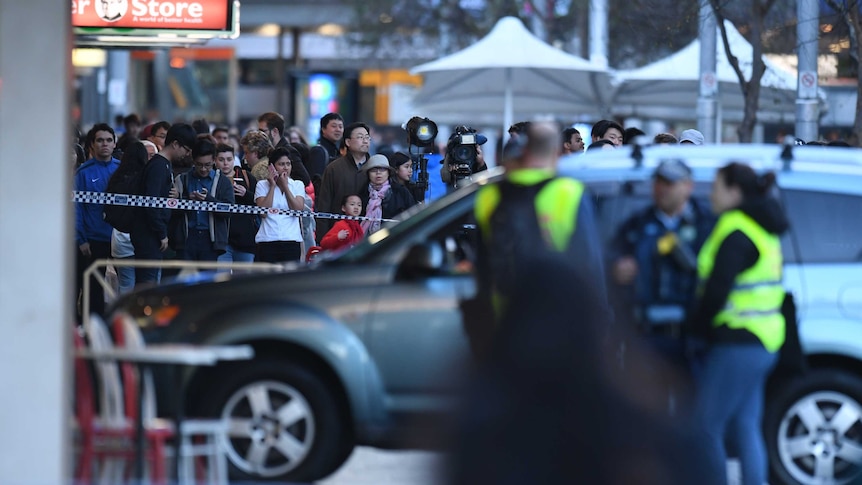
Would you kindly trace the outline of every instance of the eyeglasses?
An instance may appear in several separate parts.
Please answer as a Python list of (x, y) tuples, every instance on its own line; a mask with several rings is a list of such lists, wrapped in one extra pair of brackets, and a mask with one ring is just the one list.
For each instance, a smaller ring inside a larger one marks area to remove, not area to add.
[(194, 166), (197, 168), (206, 168), (211, 169), (214, 167), (214, 163), (201, 164), (199, 163), (194, 163)]
[(370, 135), (355, 135), (357, 136), (353, 136), (352, 139), (363, 141), (368, 141), (371, 139)]
[(155, 138), (165, 139), (166, 138), (166, 134), (158, 134), (154, 135), (151, 135)]

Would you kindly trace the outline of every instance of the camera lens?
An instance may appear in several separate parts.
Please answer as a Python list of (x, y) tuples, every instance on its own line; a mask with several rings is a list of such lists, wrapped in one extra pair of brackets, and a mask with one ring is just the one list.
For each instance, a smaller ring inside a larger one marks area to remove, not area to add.
[(454, 155), (455, 160), (462, 162), (471, 162), (475, 159), (476, 153), (474, 146), (470, 145), (462, 145), (455, 148)]

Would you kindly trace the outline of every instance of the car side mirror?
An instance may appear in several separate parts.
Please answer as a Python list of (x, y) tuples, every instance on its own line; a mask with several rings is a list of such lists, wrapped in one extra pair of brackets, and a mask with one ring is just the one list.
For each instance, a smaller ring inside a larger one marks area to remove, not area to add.
[(443, 267), (445, 263), (445, 255), (443, 250), (439, 243), (435, 242), (423, 242), (414, 245), (409, 249), (402, 263), (399, 271), (402, 276), (407, 277), (413, 277), (432, 274), (439, 272)]

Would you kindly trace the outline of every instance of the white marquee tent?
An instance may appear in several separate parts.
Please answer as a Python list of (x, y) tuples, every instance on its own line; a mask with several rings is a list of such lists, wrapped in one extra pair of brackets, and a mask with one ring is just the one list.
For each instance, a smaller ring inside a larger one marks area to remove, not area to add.
[[(681, 50), (665, 58), (637, 69), (615, 72), (613, 81), (616, 87), (612, 102), (614, 115), (669, 120), (696, 120), (696, 107), (700, 82), (700, 42), (696, 39)], [(765, 59), (766, 70), (762, 78), (758, 117), (758, 121), (791, 123), (795, 120), (796, 74), (788, 71)], [(718, 85), (720, 111), (722, 120), (726, 122), (737, 122), (743, 119), (744, 100), (738, 78), (727, 57), (720, 31), (717, 31), (717, 51), (716, 78)], [(746, 79), (751, 79), (753, 48), (729, 21), (724, 21), (732, 54), (737, 57)], [(826, 96), (820, 91), (821, 101)]]
[(424, 75), (423, 85), (414, 99), (414, 113), (419, 116), (426, 116), (438, 122), (453, 124), (468, 124), (509, 127), (512, 122), (543, 115), (550, 115), (566, 121), (595, 120), (608, 112), (606, 98), (610, 89), (610, 74), (606, 69), (552, 47), (531, 34), (517, 18), (505, 17), (498, 21), (489, 34), (471, 46), (455, 53), (413, 68), (410, 73)]

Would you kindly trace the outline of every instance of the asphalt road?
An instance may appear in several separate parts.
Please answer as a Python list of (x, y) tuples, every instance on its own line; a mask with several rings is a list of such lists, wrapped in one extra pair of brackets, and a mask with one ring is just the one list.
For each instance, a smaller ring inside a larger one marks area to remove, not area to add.
[(334, 474), (324, 480), (315, 483), (321, 485), (442, 485), (441, 472), (444, 465), (444, 455), (440, 453), (424, 451), (398, 451), (380, 450), (368, 447), (357, 447), (347, 462)]
[[(319, 485), (443, 485), (442, 472), (445, 465), (445, 454), (423, 451), (398, 451), (380, 450), (369, 447), (358, 447), (347, 462), (334, 474), (324, 480), (315, 483)], [(741, 485), (739, 463), (735, 460), (728, 460), (728, 485)]]

